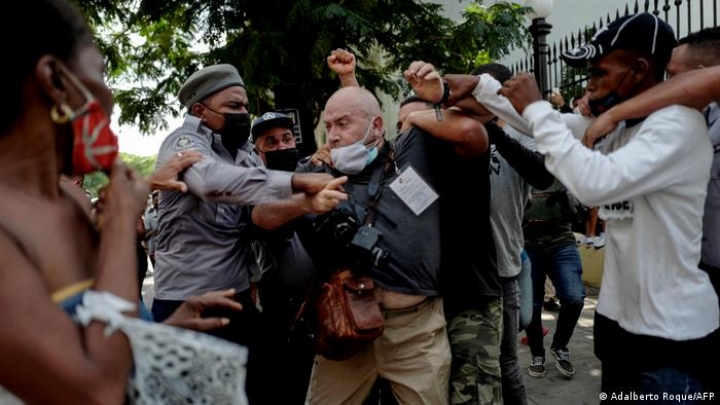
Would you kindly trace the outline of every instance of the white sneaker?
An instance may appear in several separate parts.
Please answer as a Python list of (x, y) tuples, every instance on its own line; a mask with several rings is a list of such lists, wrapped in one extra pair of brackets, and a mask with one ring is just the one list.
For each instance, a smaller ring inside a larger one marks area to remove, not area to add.
[(597, 237), (593, 237), (587, 237), (585, 242), (585, 246), (589, 248), (595, 246)]
[(599, 249), (605, 246), (606, 242), (606, 238), (604, 233), (600, 233), (600, 235), (596, 237), (594, 243), (594, 247), (597, 249)]

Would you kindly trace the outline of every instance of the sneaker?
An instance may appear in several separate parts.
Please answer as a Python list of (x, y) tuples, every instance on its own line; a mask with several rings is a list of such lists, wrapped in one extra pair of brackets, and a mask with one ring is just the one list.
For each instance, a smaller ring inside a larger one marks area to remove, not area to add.
[(559, 349), (551, 348), (550, 350), (556, 359), (556, 366), (561, 375), (569, 379), (572, 379), (575, 373), (574, 367), (570, 361), (570, 353), (568, 349)]
[(591, 237), (587, 237), (585, 241), (585, 246), (589, 248), (594, 246), (596, 243), (597, 237), (593, 236)]
[(544, 302), (543, 306), (544, 310), (552, 312), (558, 312), (560, 308), (560, 304), (558, 300), (556, 298), (552, 298)]
[(530, 365), (528, 369), (528, 374), (532, 377), (538, 378), (542, 378), (545, 374), (545, 360), (544, 356), (533, 356)]
[(599, 249), (605, 246), (606, 242), (605, 234), (603, 233), (600, 234), (600, 235), (595, 238), (595, 240), (594, 245), (595, 249)]

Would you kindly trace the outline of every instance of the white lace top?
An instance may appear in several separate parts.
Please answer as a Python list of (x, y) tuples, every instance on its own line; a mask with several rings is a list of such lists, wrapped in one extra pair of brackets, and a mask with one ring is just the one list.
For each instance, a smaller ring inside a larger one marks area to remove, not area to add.
[[(134, 362), (134, 369), (127, 384), (127, 394), (131, 404), (144, 405), (179, 404), (247, 405), (247, 399), (244, 391), (247, 355), (247, 348), (204, 334), (124, 316), (122, 312), (134, 310), (135, 304), (106, 292), (88, 291), (84, 293), (82, 305), (77, 308), (76, 321), (85, 326), (94, 320), (108, 324), (105, 332), (108, 336), (118, 329), (130, 340)], [(23, 404), (0, 386), (0, 405)]]

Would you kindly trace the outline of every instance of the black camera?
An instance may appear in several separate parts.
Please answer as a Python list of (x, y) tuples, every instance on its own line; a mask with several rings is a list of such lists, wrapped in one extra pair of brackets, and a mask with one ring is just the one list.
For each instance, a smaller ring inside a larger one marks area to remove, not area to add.
[(382, 236), (382, 232), (376, 228), (368, 225), (364, 225), (358, 229), (350, 245), (356, 253), (356, 256), (366, 263), (370, 263), (377, 267), (383, 267), (387, 265), (389, 258), (389, 252), (384, 250), (377, 246), (378, 242)]
[(313, 223), (314, 232), (320, 239), (322, 244), (330, 246), (333, 252), (343, 256), (349, 265), (362, 268), (372, 265), (379, 267), (385, 267), (389, 260), (389, 253), (376, 245), (382, 236), (382, 231), (369, 225), (360, 226), (354, 207), (348, 204), (342, 204), (337, 208), (317, 217)]
[(358, 223), (352, 211), (347, 207), (339, 206), (339, 207), (317, 217), (313, 223), (313, 229), (315, 233), (321, 239), (323, 243), (327, 243), (333, 246), (348, 246), (354, 237), (359, 227)]

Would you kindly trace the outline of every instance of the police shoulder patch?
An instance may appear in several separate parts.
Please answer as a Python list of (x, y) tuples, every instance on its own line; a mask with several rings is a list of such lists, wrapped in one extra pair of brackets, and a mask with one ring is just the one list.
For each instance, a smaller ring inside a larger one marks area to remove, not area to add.
[(174, 145), (174, 149), (177, 150), (181, 150), (186, 149), (194, 145), (195, 141), (185, 136), (180, 136)]

